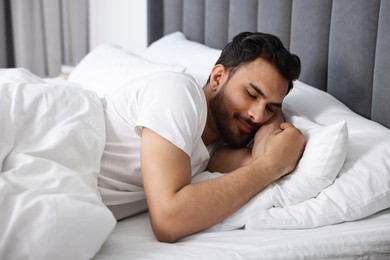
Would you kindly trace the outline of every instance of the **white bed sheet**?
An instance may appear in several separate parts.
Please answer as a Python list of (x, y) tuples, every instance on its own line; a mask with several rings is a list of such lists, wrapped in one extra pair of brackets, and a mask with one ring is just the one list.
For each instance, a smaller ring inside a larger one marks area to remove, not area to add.
[(390, 208), (362, 220), (310, 229), (268, 230), (239, 230), (224, 232), (201, 232), (181, 240), (174, 244), (162, 243), (157, 241), (152, 232), (149, 220), (148, 214), (146, 213), (118, 222), (116, 227), (94, 259), (160, 259), (242, 259), (354, 259), (358, 258), (371, 259), (390, 259)]

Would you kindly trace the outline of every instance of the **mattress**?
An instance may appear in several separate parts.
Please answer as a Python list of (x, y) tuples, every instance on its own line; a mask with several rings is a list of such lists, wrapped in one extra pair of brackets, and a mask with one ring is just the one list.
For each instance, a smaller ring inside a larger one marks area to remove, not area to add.
[(239, 230), (223, 232), (201, 232), (183, 239), (173, 244), (158, 242), (152, 232), (147, 212), (119, 222), (94, 259), (219, 259), (326, 259), (390, 259), (390, 208), (376, 214), (361, 220), (309, 229), (298, 229), (280, 230), (276, 229), (258, 230)]

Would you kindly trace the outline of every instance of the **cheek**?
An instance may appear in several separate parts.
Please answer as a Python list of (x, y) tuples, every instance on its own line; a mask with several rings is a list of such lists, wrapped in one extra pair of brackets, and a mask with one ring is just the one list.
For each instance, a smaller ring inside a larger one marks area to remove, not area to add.
[(250, 103), (250, 101), (249, 101), (244, 97), (241, 95), (237, 94), (232, 96), (231, 97), (228, 101), (229, 102), (228, 107), (231, 111), (229, 111), (235, 113), (237, 112), (242, 113), (247, 110), (248, 110)]
[(218, 98), (217, 98), (220, 104), (223, 109), (225, 116), (227, 117), (226, 120), (233, 120), (236, 115), (239, 114), (240, 116), (244, 116), (248, 114), (245, 112), (249, 109), (250, 101), (241, 90), (229, 85), (229, 87), (225, 86), (224, 88), (223, 86), (222, 92), (218, 93)]
[(268, 113), (270, 114), (266, 115), (265, 120), (265, 122), (269, 122), (267, 121), (271, 120), (272, 116), (273, 118), (274, 113)]
[(222, 107), (225, 114), (225, 116), (232, 117), (232, 116), (236, 110), (237, 106), (237, 103), (235, 98), (232, 98), (232, 97), (225, 94), (226, 95), (221, 96), (220, 102), (221, 107)]

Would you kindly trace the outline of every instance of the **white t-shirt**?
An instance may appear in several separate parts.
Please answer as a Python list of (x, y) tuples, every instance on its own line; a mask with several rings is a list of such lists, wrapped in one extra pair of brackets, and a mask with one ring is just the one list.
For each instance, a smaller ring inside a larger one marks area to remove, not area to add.
[(113, 94), (105, 96), (102, 100), (105, 112), (106, 132), (106, 145), (101, 162), (101, 171), (98, 178), (99, 189), (104, 203), (112, 210), (117, 219), (127, 217), (146, 210), (147, 206), (143, 189), (141, 171), (140, 152), (142, 128), (147, 127), (171, 142), (186, 153), (191, 159), (192, 176), (205, 170), (210, 156), (208, 151), (201, 138), (205, 126), (207, 115), (207, 108), (206, 99), (202, 88), (198, 86), (192, 78), (185, 74), (170, 72), (164, 72), (143, 77), (130, 82)]

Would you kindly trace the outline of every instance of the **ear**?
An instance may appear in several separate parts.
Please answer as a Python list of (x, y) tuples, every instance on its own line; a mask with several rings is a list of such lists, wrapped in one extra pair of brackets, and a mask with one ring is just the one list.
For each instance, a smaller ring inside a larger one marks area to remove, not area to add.
[(217, 91), (225, 82), (227, 78), (228, 74), (227, 70), (223, 65), (219, 64), (218, 64), (213, 67), (213, 68), (210, 75), (210, 81), (209, 83), (212, 90), (213, 91)]

